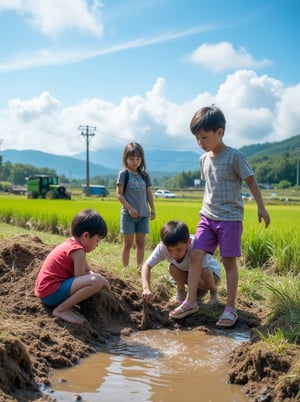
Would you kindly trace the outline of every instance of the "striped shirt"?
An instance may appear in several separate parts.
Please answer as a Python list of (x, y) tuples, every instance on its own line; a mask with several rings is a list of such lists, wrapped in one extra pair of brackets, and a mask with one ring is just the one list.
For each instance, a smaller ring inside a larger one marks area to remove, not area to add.
[(225, 151), (216, 156), (211, 156), (208, 152), (200, 156), (200, 161), (201, 179), (205, 180), (205, 189), (203, 203), (200, 213), (210, 219), (218, 221), (242, 221), (244, 213), (244, 205), (241, 192), (242, 181), (249, 177), (254, 175), (253, 171), (248, 164), (246, 157), (239, 151), (230, 147), (226, 147)]

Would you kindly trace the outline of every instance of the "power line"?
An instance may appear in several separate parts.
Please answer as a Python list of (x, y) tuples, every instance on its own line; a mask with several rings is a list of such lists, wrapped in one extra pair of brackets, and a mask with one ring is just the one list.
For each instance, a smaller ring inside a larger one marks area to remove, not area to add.
[(90, 137), (92, 137), (95, 135), (96, 127), (87, 125), (85, 126), (80, 125), (77, 130), (81, 130), (81, 134), (84, 138), (85, 136), (86, 146), (86, 196), (90, 197), (90, 183), (89, 164), (89, 149)]

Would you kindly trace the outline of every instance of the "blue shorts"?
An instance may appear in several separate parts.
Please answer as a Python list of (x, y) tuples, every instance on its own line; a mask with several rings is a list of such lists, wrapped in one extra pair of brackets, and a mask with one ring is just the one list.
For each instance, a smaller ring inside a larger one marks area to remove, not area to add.
[(149, 219), (149, 217), (141, 217), (133, 218), (126, 214), (121, 214), (120, 223), (120, 232), (123, 234), (130, 234), (139, 233), (148, 234), (150, 230)]
[(50, 307), (54, 307), (57, 306), (67, 299), (70, 295), (70, 292), (72, 284), (75, 278), (70, 278), (61, 283), (61, 284), (57, 290), (49, 296), (41, 298), (39, 299), (43, 302), (42, 303)]
[(201, 249), (213, 255), (219, 244), (221, 257), (241, 257), (241, 241), (243, 226), (241, 221), (216, 221), (209, 219), (202, 215), (195, 234), (193, 244), (193, 249)]

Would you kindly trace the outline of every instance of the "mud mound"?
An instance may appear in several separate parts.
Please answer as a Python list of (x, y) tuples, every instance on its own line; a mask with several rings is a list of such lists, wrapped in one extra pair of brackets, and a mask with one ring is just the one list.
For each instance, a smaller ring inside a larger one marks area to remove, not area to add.
[[(228, 374), (229, 382), (242, 385), (245, 385), (244, 392), (250, 397), (252, 401), (296, 401), (296, 396), (300, 389), (300, 376), (292, 375), (287, 376), (287, 373), (292, 369), (294, 361), (299, 361), (300, 357), (299, 349), (291, 347), (289, 351), (283, 355), (273, 350), (263, 342), (259, 342), (254, 344), (246, 343), (239, 346), (232, 352), (230, 359), (231, 368)], [(276, 383), (276, 398), (274, 398), (274, 386)]]

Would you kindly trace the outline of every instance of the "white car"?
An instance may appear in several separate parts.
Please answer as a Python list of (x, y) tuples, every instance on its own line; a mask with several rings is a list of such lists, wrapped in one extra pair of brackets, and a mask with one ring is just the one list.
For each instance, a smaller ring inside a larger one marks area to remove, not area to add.
[(242, 193), (241, 196), (242, 194), (242, 199), (244, 200), (251, 201), (253, 198), (251, 194), (247, 193)]
[(176, 198), (176, 194), (173, 193), (168, 190), (157, 190), (156, 192), (155, 190), (154, 196), (158, 198)]

